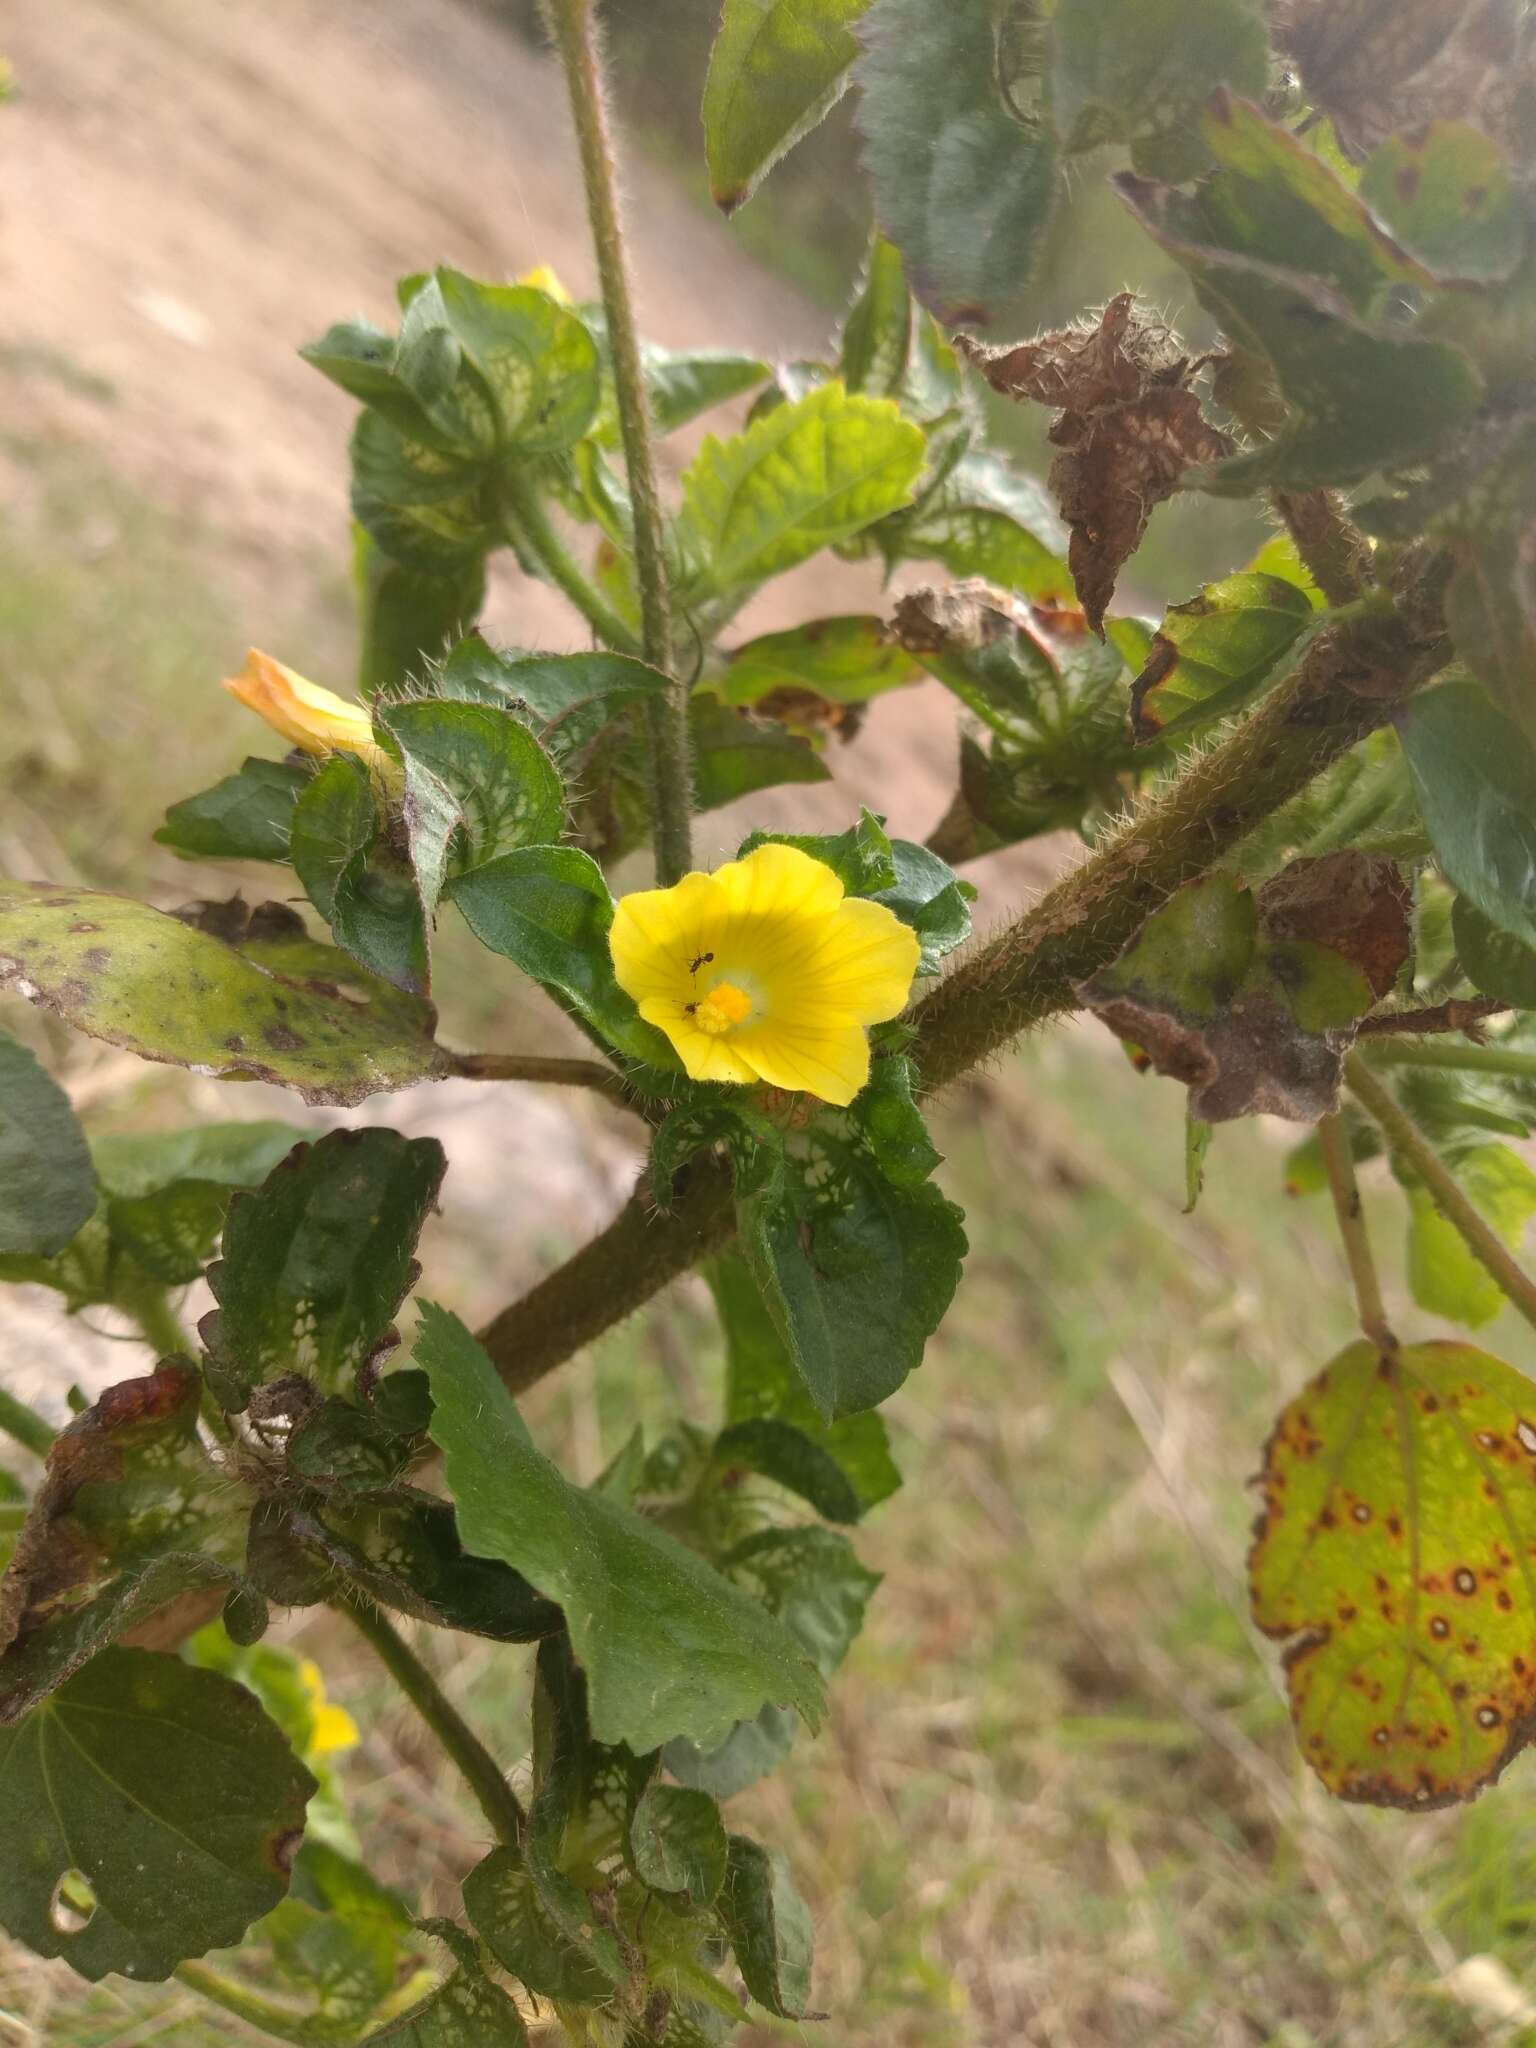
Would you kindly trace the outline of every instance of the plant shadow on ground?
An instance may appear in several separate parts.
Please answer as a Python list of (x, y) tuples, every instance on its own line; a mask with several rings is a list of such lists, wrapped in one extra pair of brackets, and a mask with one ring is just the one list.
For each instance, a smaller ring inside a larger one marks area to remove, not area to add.
[[(1536, 2018), (1521, 1980), (1536, 1983), (1536, 1832), (1524, 1761), (1471, 1811), (1414, 1818), (1332, 1805), (1297, 1763), (1270, 1649), (1247, 1626), (1242, 1581), (1252, 1471), (1273, 1409), (1351, 1334), (1326, 1213), (1282, 1197), (1283, 1132), (1241, 1126), (1220, 1132), (1201, 1210), (1183, 1216), (1180, 1091), (1136, 1075), (1088, 1029), (1068, 1029), (951, 1099), (941, 1120), (949, 1186), (971, 1211), (969, 1286), (926, 1364), (888, 1408), (907, 1477), (906, 1513), (876, 1516), (858, 1540), (886, 1578), (818, 1741), (802, 1743), (780, 1780), (745, 1795), (732, 1812), (784, 1840), (819, 1919), (818, 2028), (764, 2027), (747, 2039), (812, 2038), (830, 2048), (1058, 2047), (1385, 2048), (1536, 2041)], [(297, 1634), (367, 1733), (350, 1774), (372, 1862), (430, 1910), (445, 1909), (481, 1835), (431, 1745), (338, 1622), (309, 1622)], [(538, 1437), (590, 1477), (641, 1417), (652, 1439), (679, 1409), (707, 1414), (720, 1376), (719, 1348), (702, 1292), (691, 1282), (526, 1403)], [(0, 2014), (59, 2048), (196, 2047), (237, 2034), (233, 2021), (208, 2025), (177, 1989), (91, 1988), (0, 1951)], [(459, 1638), (442, 1661), (448, 1684), (493, 1739), (516, 1744), (526, 1723), (527, 1654)], [(1367, 1195), (1389, 1269), (1404, 1211), (1379, 1167)], [(1486, 1341), (1530, 1366), (1529, 1347), (1499, 1328)]]

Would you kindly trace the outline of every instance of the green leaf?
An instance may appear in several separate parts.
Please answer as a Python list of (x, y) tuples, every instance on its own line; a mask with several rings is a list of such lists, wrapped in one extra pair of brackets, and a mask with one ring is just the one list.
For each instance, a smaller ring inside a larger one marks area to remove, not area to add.
[(98, 1139), (92, 1151), (98, 1179), (105, 1197), (105, 1221), (114, 1247), (125, 1250), (144, 1271), (165, 1286), (185, 1285), (198, 1278), (221, 1232), (231, 1192), (257, 1185), (303, 1135), (294, 1127), (271, 1122), (203, 1126), (180, 1132), (136, 1134)]
[(850, 896), (866, 896), (895, 887), (898, 879), (892, 843), (884, 831), (882, 821), (865, 808), (856, 824), (838, 835), (753, 832), (739, 846), (736, 858), (745, 858), (762, 845), (772, 843), (792, 845), (832, 869)]
[(358, 1374), (385, 1341), (392, 1319), (419, 1272), (413, 1256), (417, 1238), (436, 1201), (447, 1161), (435, 1139), (408, 1140), (385, 1128), (331, 1131), (312, 1145), (297, 1146), (256, 1191), (233, 1200), (224, 1231), (223, 1256), (206, 1275), (219, 1308), (204, 1317), (199, 1329), (210, 1354), (209, 1380), (227, 1407), (241, 1409), (259, 1384), (294, 1372), (308, 1378), (325, 1394), (352, 1393)]
[(309, 780), (309, 770), (294, 763), (248, 758), (240, 770), (202, 793), (169, 806), (164, 823), (152, 836), (181, 855), (203, 859), (287, 860), (294, 806)]
[(640, 1020), (633, 1001), (617, 986), (607, 942), (614, 907), (601, 871), (588, 855), (567, 846), (517, 849), (455, 882), (451, 896), (480, 942), (542, 984), (615, 1049), (659, 1067), (675, 1068), (675, 1057), (662, 1034)]
[(412, 1930), (411, 1917), (397, 1897), (371, 1877), (361, 1865), (327, 1844), (307, 1839), (296, 1861), (291, 1892), (255, 1932), (267, 1942), (273, 1967), (286, 1989), (305, 1993), (310, 2006), (303, 2022), (323, 2039), (352, 2040), (364, 2028), (397, 1985)]
[(1132, 691), (1132, 716), (1136, 737), (1143, 742), (1196, 728), (1239, 709), (1263, 685), (1314, 618), (1307, 592), (1279, 577), (1247, 571), (1209, 584), (1196, 598), (1170, 609)]
[(769, 1175), (761, 1188), (737, 1196), (743, 1245), (775, 1325), (820, 1414), (828, 1421), (879, 1405), (915, 1369), (955, 1290), (966, 1245), (960, 1211), (930, 1184), (900, 1185), (889, 1179), (852, 1119), (824, 1116), (806, 1133), (803, 1152)]
[(1269, 53), (1265, 25), (1251, 0), (1135, 0), (1062, 0), (1052, 19), (1051, 116), (1068, 154), (1115, 142), (1132, 144), (1138, 167), (1178, 181), (1196, 174), (1210, 163), (1196, 117), (1203, 102), (1220, 85), (1260, 98), (1268, 85)]
[(477, 554), (438, 574), (409, 569), (390, 559), (361, 525), (355, 525), (353, 576), (362, 638), (358, 678), (358, 691), (366, 700), (422, 680), (430, 664), (473, 628), (485, 603), (485, 559)]
[(600, 1743), (623, 1743), (642, 1754), (679, 1735), (708, 1744), (767, 1703), (793, 1706), (813, 1725), (821, 1710), (821, 1683), (783, 1628), (684, 1546), (610, 1499), (572, 1487), (536, 1449), (488, 1359), (457, 1319), (425, 1303), (415, 1356), (431, 1377), (435, 1407), (433, 1434), (442, 1449), (464, 1543), (477, 1554), (501, 1558), (562, 1606), (590, 1688), (592, 1728)]
[[(1187, 1111), (1185, 1131), (1185, 1175), (1186, 1195), (1185, 1214), (1192, 1214), (1197, 1207), (1205, 1185), (1205, 1164), (1214, 1136), (1214, 1126), (1203, 1122)], [(1298, 1192), (1288, 1181), (1288, 1192)]]
[(996, 81), (997, 62), (991, 9), (974, 3), (934, 6), (931, 0), (875, 0), (861, 30), (866, 52), (856, 70), (862, 96), (859, 117), (881, 230), (902, 252), (915, 294), (946, 327), (990, 321), (1020, 306), (1057, 196), (1056, 145), (1047, 125), (1023, 126), (1004, 105)]
[(727, 593), (780, 574), (821, 549), (856, 533), (906, 502), (923, 463), (924, 436), (890, 401), (850, 395), (835, 381), (773, 411), (727, 442), (709, 436), (684, 476), (680, 540), (686, 556), (697, 563), (696, 592)]
[(404, 819), (423, 908), (430, 920), (446, 886), (517, 847), (558, 841), (565, 824), (564, 794), (558, 772), (528, 727), (508, 711), (492, 705), (437, 700), (393, 706), (384, 716), (384, 729), (399, 745), (405, 765)]
[(493, 396), (499, 427), (499, 451), (525, 459), (567, 448), (583, 437), (596, 414), (600, 391), (600, 367), (596, 343), (578, 316), (536, 287), (482, 284), (459, 272), (441, 266), (435, 274), (446, 318), (469, 360), (476, 366)]
[(1464, 897), (1500, 930), (1528, 946), (1536, 946), (1536, 750), (1478, 685), (1456, 679), (1413, 697), (1400, 716), (1398, 730), (1440, 869)]
[(527, 2048), (527, 2034), (521, 2015), (510, 1997), (483, 1973), (474, 1942), (450, 1921), (421, 1922), (421, 1928), (448, 1947), (458, 1965), (449, 1979), (409, 2013), (366, 2038), (371, 2048), (439, 2048)]
[(477, 636), (471, 636), (457, 646), (434, 679), (438, 694), (445, 699), (503, 705), (525, 719), (555, 761), (565, 762), (582, 753), (630, 709), (643, 703), (668, 687), (666, 678), (657, 670), (634, 658), (603, 652), (523, 656), (498, 653)]
[(628, 1859), (637, 1877), (652, 1891), (683, 1896), (689, 1906), (705, 1906), (713, 1902), (726, 1878), (727, 1838), (716, 1801), (703, 1791), (654, 1781), (637, 1800), (627, 1831)]
[(898, 839), (890, 843), (897, 879), (891, 886), (870, 892), (873, 900), (883, 904), (917, 933), (922, 945), (917, 973), (924, 975), (936, 973), (945, 956), (969, 938), (972, 926), (969, 903), (973, 887), (957, 878), (950, 867), (936, 854), (914, 842)]
[(1490, 283), (1507, 280), (1519, 264), (1526, 242), (1526, 224), (1503, 151), (1481, 129), (1464, 122), (1437, 120), (1412, 132), (1391, 135), (1370, 157), (1361, 175), (1360, 195), (1402, 243), (1440, 278)]
[(712, 50), (702, 109), (712, 196), (727, 215), (748, 200), (769, 170), (826, 116), (846, 89), (858, 48), (849, 28), (866, 10), (870, 0), (724, 0), (720, 29)]
[(252, 913), (240, 946), (130, 899), (73, 889), (0, 882), (0, 980), (89, 1034), (156, 1061), (197, 1068), (220, 1077), (249, 1076), (293, 1088), (311, 1103), (345, 1104), (448, 1072), (448, 1059), (431, 1040), (436, 1017), (428, 1006), (355, 969), (344, 956), (307, 939), (293, 914), (278, 906)]
[(1013, 472), (994, 456), (978, 453), (964, 455), (936, 488), (924, 494), (912, 511), (883, 522), (876, 536), (888, 564), (925, 558), (940, 562), (956, 579), (979, 578), (1000, 588), (1038, 601), (1056, 598), (1072, 589), (1072, 579), (1063, 556), (1067, 536), (1054, 506), (1037, 480)]
[(1254, 1621), (1268, 1634), (1288, 1641), (1287, 1685), (1302, 1752), (1329, 1790), (1344, 1799), (1423, 1810), (1468, 1798), (1495, 1778), (1530, 1738), (1536, 1704), (1536, 1665), (1529, 1656), (1536, 1611), (1530, 1561), (1536, 1538), (1536, 1389), (1521, 1372), (1463, 1343), (1424, 1343), (1385, 1355), (1364, 1341), (1348, 1347), (1282, 1412), (1269, 1442), (1262, 1479), (1265, 1502), (1250, 1560)]
[(608, 1974), (590, 1960), (580, 1945), (567, 1937), (543, 1903), (516, 1850), (498, 1847), (470, 1872), (463, 1885), (464, 1907), (474, 1928), (499, 1965), (515, 1976), (533, 1996), (575, 2003), (606, 2000), (614, 1989)]
[(1482, 396), (1482, 382), (1468, 358), (1452, 346), (1408, 332), (1375, 328), (1356, 313), (1345, 296), (1330, 283), (1197, 239), (1205, 223), (1189, 219), (1189, 204), (1176, 193), (1121, 173), (1114, 184), (1150, 233), (1190, 274), (1203, 303), (1234, 342), (1267, 358), (1289, 415), (1278, 434), (1258, 448), (1226, 460), (1206, 475), (1206, 487), (1241, 496), (1262, 483), (1304, 489), (1358, 481), (1379, 467), (1400, 468), (1425, 458), (1470, 418)]
[[(1503, 1290), (1471, 1252), (1458, 1229), (1439, 1213), (1427, 1189), (1417, 1184), (1409, 1188), (1408, 1276), (1415, 1301), (1424, 1309), (1475, 1329), (1490, 1320), (1506, 1306)], [(1460, 1152), (1451, 1163), (1463, 1190), (1514, 1252), (1520, 1249), (1531, 1217), (1536, 1214), (1536, 1172), (1507, 1145), (1491, 1144)]]
[(50, 1256), (62, 1250), (96, 1209), (96, 1191), (89, 1150), (68, 1098), (26, 1047), (0, 1034), (0, 1253)]
[(381, 821), (369, 772), (356, 757), (339, 753), (320, 768), (294, 807), (289, 852), (292, 863), (311, 900), (346, 951), (363, 966), (409, 994), (423, 994), (430, 980), (427, 927), (422, 904), (409, 875), (380, 833)]
[(655, 432), (666, 437), (704, 413), (761, 385), (773, 374), (770, 364), (730, 351), (670, 351), (651, 344), (642, 345), (642, 362)]
[(912, 348), (913, 309), (900, 251), (877, 232), (874, 238), (859, 294), (844, 323), (840, 364), (845, 385), (850, 392), (901, 398)]
[(881, 618), (857, 615), (825, 619), (755, 638), (730, 653), (724, 674), (713, 684), (728, 704), (747, 707), (780, 690), (803, 691), (836, 704), (860, 703), (918, 679), (921, 671), (911, 655), (889, 639)]
[(482, 461), (443, 453), (425, 443), (406, 438), (374, 410), (361, 414), (350, 442), (352, 477), (351, 505), (355, 519), (388, 558), (425, 577), (437, 579), (468, 575), (500, 541), (481, 498), (486, 469)]
[[(140, 1649), (104, 1651), (18, 1726), (0, 1731), (0, 1832), (9, 1847), (0, 1867), (0, 1923), (41, 1957), (62, 1957), (92, 1982), (114, 1972), (150, 1981), (164, 1980), (181, 1960), (232, 1944), (283, 1896), (314, 1781), (251, 1695), (228, 1679)], [(72, 1872), (84, 1881), (85, 1915), (55, 1901)]]
[(830, 1512), (829, 1502), (845, 1510), (851, 1502), (803, 1459), (792, 1467), (776, 1457), (777, 1470), (764, 1473), (799, 1491), (832, 1520), (855, 1520), (893, 1494), (901, 1484), (883, 1419), (875, 1413), (858, 1414), (830, 1424), (822, 1420), (764, 1303), (761, 1292), (743, 1255), (734, 1249), (717, 1257), (708, 1275), (726, 1337), (726, 1439), (734, 1448), (754, 1425), (770, 1423), (789, 1430), (833, 1462), (851, 1496), (852, 1514)]
[(1490, 921), (1466, 897), (1456, 897), (1452, 921), (1456, 957), (1467, 977), (1481, 994), (1519, 1009), (1536, 1009), (1536, 950)]
[(790, 784), (827, 782), (829, 772), (810, 744), (781, 725), (717, 703), (696, 695), (690, 708), (695, 806), (701, 813), (767, 788)]
[(730, 1835), (727, 1877), (718, 1910), (750, 1994), (772, 2013), (792, 2019), (804, 2016), (808, 2006), (814, 1935), (809, 1912), (798, 1893), (787, 1861), (777, 1849), (766, 1848), (743, 1835)]

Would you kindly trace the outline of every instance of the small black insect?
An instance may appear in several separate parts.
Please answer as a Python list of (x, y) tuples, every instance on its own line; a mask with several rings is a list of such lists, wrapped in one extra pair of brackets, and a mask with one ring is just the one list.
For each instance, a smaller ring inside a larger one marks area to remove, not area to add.
[(699, 1006), (697, 1002), (692, 1002), (684, 1006), (684, 1015), (690, 1016), (696, 1013)]
[(691, 961), (689, 969), (690, 975), (696, 977), (699, 970), (703, 965), (712, 963), (715, 957), (714, 952), (710, 951), (699, 954)]

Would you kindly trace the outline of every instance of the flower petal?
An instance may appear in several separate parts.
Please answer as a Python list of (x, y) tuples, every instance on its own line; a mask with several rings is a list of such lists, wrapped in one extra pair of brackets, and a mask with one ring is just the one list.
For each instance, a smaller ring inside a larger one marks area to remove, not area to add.
[(672, 888), (633, 892), (618, 902), (608, 941), (619, 986), (639, 1003), (651, 996), (670, 996), (680, 1008), (694, 993), (689, 962), (712, 949), (723, 915), (714, 877), (693, 871)]
[(898, 1016), (907, 1002), (922, 950), (916, 934), (887, 907), (861, 898), (844, 901), (823, 935), (807, 970), (815, 1000), (831, 1008), (847, 1010), (864, 1026)]
[(848, 1106), (869, 1079), (870, 1053), (865, 1031), (855, 1022), (845, 1021), (828, 1027), (799, 1029), (766, 1023), (754, 1032), (739, 1034), (732, 1043), (764, 1083), (786, 1090), (808, 1092), (835, 1106)]
[(681, 1014), (673, 999), (652, 997), (640, 1002), (641, 1018), (665, 1031), (682, 1061), (686, 1072), (693, 1080), (749, 1084), (758, 1078), (756, 1070), (745, 1058), (740, 1042), (728, 1035), (706, 1033)]
[(723, 865), (713, 875), (724, 910), (735, 920), (791, 922), (803, 918), (821, 918), (835, 911), (844, 897), (843, 885), (831, 868), (796, 848), (770, 841), (746, 857)]

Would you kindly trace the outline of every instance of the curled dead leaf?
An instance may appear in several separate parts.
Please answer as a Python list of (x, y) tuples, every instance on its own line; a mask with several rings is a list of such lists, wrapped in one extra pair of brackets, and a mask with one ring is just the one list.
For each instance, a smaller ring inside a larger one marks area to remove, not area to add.
[(956, 344), (1002, 394), (1058, 409), (1049, 437), (1060, 452), (1048, 479), (1071, 531), (1069, 562), (1080, 602), (1092, 628), (1101, 634), (1120, 569), (1141, 544), (1152, 511), (1173, 494), (1186, 470), (1232, 454), (1232, 439), (1205, 420), (1198, 395), (1190, 388), (1203, 363), (1186, 356), (1174, 332), (1127, 291), (1110, 300), (1096, 326), (1074, 326), (1011, 348), (989, 348), (960, 335)]

